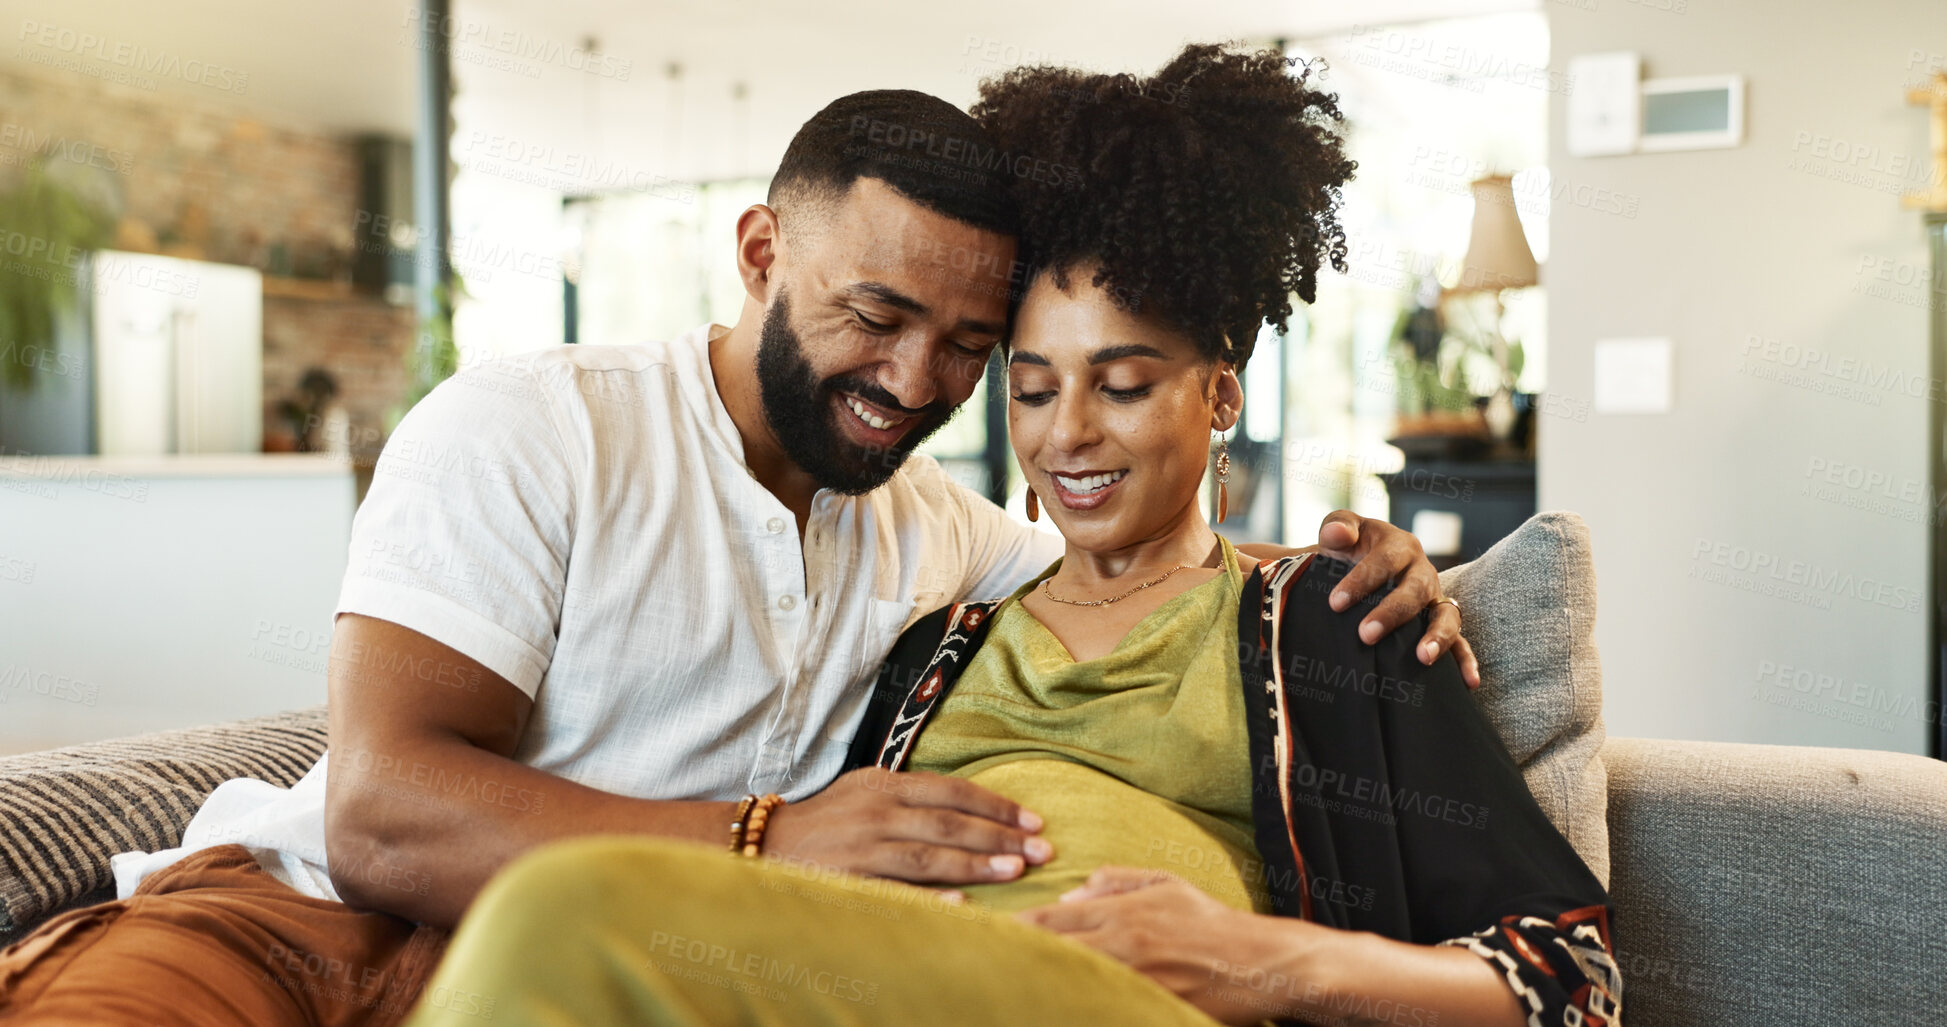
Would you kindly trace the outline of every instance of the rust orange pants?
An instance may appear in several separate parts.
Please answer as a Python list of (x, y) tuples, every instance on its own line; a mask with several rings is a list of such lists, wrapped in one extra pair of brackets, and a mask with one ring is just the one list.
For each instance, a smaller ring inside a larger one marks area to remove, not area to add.
[(243, 846), (225, 845), (201, 850), (146, 879), (131, 898), (71, 911), (50, 921), (0, 954), (0, 1021), (14, 1027), (85, 1024), (184, 1027), (235, 1025), (239, 1027), (388, 1027), (404, 1019), (446, 947), (446, 931), (304, 895), (269, 876)]

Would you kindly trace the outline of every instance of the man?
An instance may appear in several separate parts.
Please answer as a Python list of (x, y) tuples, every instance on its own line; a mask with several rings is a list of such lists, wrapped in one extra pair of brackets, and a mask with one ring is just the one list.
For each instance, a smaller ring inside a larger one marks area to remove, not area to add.
[[(293, 790), (229, 781), (208, 799), (176, 851), (117, 856), (118, 901), (57, 919), (0, 958), (0, 1010), (24, 1023), (393, 1024), (412, 1003), (455, 921), (495, 870), (540, 843), (587, 834), (639, 832), (723, 843), (740, 795), (775, 791), (793, 801), (774, 815), (766, 851), (847, 870), (945, 886), (1011, 878), (1049, 857), (1034, 813), (961, 780), (889, 789), (883, 771), (861, 770), (835, 780), (880, 664), (905, 626), (951, 600), (1004, 595), (1060, 555), (1058, 538), (1026, 529), (910, 451), (966, 401), (1006, 327), (1014, 253), (1006, 177), (1025, 165), (1000, 159), (965, 113), (919, 92), (870, 92), (840, 99), (810, 120), (787, 150), (767, 199), (739, 218), (735, 254), (748, 295), (735, 327), (705, 326), (664, 345), (558, 348), (467, 369), (423, 399), (392, 435), (357, 520), (331, 648), (331, 751)], [(1406, 578), (1368, 623), (1368, 642), (1415, 615), (1439, 586), (1409, 535), (1341, 511), (1326, 521), (1334, 545), (1366, 555), (1348, 602), (1402, 572)], [(1470, 662), (1448, 609), (1429, 635)]]

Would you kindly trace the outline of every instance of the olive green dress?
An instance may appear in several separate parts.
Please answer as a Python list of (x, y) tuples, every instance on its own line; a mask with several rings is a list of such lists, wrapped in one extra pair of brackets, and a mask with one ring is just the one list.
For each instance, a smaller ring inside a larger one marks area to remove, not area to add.
[(1248, 750), (1237, 660), (1237, 605), (1243, 577), (1233, 549), (1223, 540), (1224, 573), (1168, 600), (1129, 631), (1111, 653), (1077, 663), (1051, 631), (1018, 601), (1059, 568), (1059, 562), (996, 609), (988, 637), (914, 745), (911, 769), (963, 777), (1041, 814), (1057, 857), (1013, 882), (962, 888), (970, 898), (1008, 912), (1052, 902), (1103, 864), (1149, 867), (1173, 872), (1237, 909), (1269, 912), (1253, 838)]
[(409, 1022), (412, 1027), (479, 1023), (679, 1025), (1109, 1023), (1209, 1026), (1213, 1021), (1148, 978), (1079, 942), (1015, 921), (1008, 913), (1051, 902), (1105, 863), (1167, 869), (1238, 909), (1268, 908), (1252, 838), (1251, 785), (1235, 635), (1242, 576), (1233, 548), (1223, 542), (1224, 573), (1166, 601), (1103, 658), (1080, 662), (1017, 600), (1058, 568), (1059, 562), (997, 609), (989, 636), (915, 744), (912, 768), (959, 776), (1015, 799), (1041, 815), (1056, 858), (1009, 883), (963, 887), (968, 903), (946, 904), (933, 890), (779, 862), (743, 860), (695, 844), (643, 838), (591, 838), (543, 847), (497, 875), (471, 908)]

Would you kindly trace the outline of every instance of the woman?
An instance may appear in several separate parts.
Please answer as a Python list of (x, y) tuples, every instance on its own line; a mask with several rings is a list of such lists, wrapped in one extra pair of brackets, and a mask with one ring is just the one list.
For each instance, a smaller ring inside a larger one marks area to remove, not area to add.
[[(986, 85), (975, 112), (1012, 150), (1080, 171), (1054, 184), (1024, 183), (1022, 247), (1033, 269), (1014, 323), (1008, 371), (1010, 436), (1032, 499), (1067, 539), (1065, 557), (1010, 598), (945, 608), (908, 631), (883, 670), (851, 764), (886, 769), (885, 787), (923, 789), (939, 775), (966, 778), (1042, 814), (1048, 845), (1017, 880), (966, 888), (957, 903), (920, 889), (774, 862), (729, 859), (680, 843), (623, 839), (570, 843), (524, 859), (481, 895), (413, 1023), (467, 1023), (485, 1006), (497, 1021), (702, 1023), (1146, 1022), (1618, 1023), (1620, 996), (1601, 887), (1536, 805), (1448, 657), (1422, 667), (1408, 630), (1368, 648), (1353, 635), (1361, 609), (1332, 613), (1325, 598), (1346, 568), (1318, 557), (1244, 565), (1197, 509), (1211, 436), (1235, 426), (1243, 400), (1238, 378), (1262, 322), (1284, 323), (1293, 291), (1309, 302), (1320, 262), (1343, 264), (1336, 191), (1353, 169), (1331, 129), (1336, 103), (1278, 56), (1191, 46), (1152, 80), (1025, 68)], [(765, 803), (739, 823), (750, 853), (797, 830), (789, 807)]]

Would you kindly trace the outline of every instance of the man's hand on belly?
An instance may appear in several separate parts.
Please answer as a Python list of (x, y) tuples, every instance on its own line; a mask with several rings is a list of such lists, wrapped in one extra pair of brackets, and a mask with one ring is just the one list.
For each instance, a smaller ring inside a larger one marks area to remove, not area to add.
[(1011, 800), (962, 779), (921, 772), (892, 772), (877, 768), (863, 768), (844, 775), (815, 797), (774, 810), (765, 833), (766, 855), (862, 874), (925, 884), (972, 884), (1014, 880), (1030, 865), (1046, 863), (1053, 855), (1052, 845), (1038, 835), (1042, 819)]

